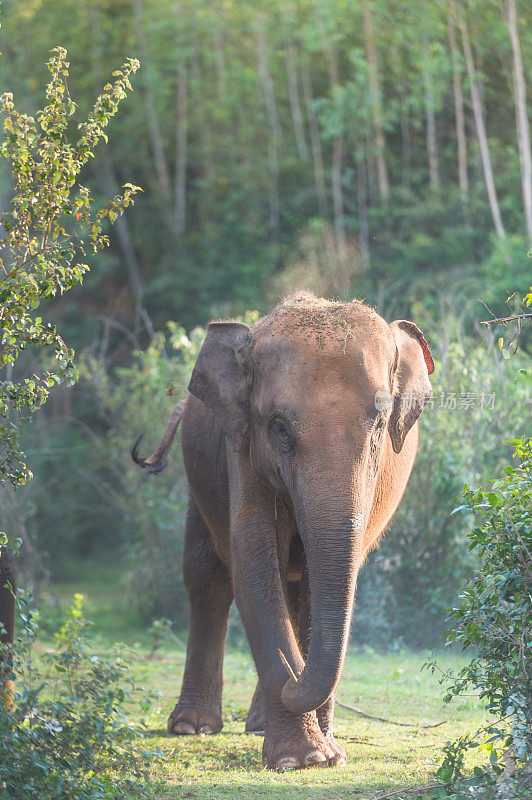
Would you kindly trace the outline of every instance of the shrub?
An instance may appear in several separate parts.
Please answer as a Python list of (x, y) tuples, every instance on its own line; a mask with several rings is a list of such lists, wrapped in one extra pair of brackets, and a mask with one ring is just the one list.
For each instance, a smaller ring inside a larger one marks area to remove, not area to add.
[(462, 778), (465, 752), (481, 747), (489, 751), (489, 764), (477, 767), (467, 785), (488, 788), (498, 779), (500, 792), (506, 797), (518, 796), (524, 784), (532, 785), (532, 587), (532, 439), (523, 439), (513, 442), (520, 465), (506, 467), (505, 476), (493, 482), (488, 491), (465, 487), (462, 496), (464, 503), (455, 510), (472, 512), (475, 524), (468, 536), (470, 549), (477, 553), (480, 564), (460, 595), (461, 604), (450, 612), (452, 627), (448, 632), (448, 642), (458, 643), (463, 649), (474, 648), (472, 660), (455, 675), (444, 676), (442, 682), (447, 683), (445, 701), (471, 690), (479, 692), (494, 720), (486, 728), (447, 745), (445, 758), (437, 776), (452, 784)]
[[(31, 594), (19, 590), (17, 597), (21, 630), (12, 648), (2, 646), (3, 669), (16, 681), (13, 707), (0, 701), (0, 800), (33, 800), (38, 797), (62, 800), (113, 800), (135, 791), (135, 797), (152, 797), (150, 770), (158, 754), (139, 743), (145, 730), (144, 722), (136, 723), (125, 709), (135, 687), (125, 647), (118, 645), (112, 658), (103, 658), (93, 652), (88, 623), (82, 615), (82, 595), (77, 595), (63, 625), (55, 637), (55, 648), (44, 656), (46, 671), (41, 671), (40, 662), (35, 661), (35, 645), (39, 631), (38, 617)], [(148, 711), (150, 696), (142, 700), (143, 712)]]

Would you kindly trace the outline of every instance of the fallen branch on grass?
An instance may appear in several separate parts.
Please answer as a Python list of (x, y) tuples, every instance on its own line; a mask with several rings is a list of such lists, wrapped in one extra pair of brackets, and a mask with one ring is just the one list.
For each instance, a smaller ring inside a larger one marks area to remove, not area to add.
[[(409, 723), (397, 722), (389, 719), (371, 715), (358, 708), (346, 704), (336, 700), (336, 705), (362, 717), (368, 719), (398, 726), (405, 727), (435, 728), (445, 723), (445, 721), (437, 723), (424, 725), (420, 725), (416, 723)], [(292, 681), (297, 682), (297, 677), (288, 661), (282, 651), (278, 648), (278, 653), (282, 663), (289, 677)]]
[(418, 727), (426, 729), (438, 727), (445, 724), (445, 720), (437, 723), (431, 724), (405, 723), (372, 715), (356, 707), (348, 705), (337, 700), (336, 701), (336, 705), (366, 719), (372, 720), (403, 727)]
[(408, 794), (424, 792), (437, 788), (442, 788), (448, 785), (443, 783), (434, 783), (430, 784), (422, 784), (414, 787), (404, 788), (381, 794), (375, 796), (370, 800), (387, 800), (392, 797), (401, 794)]

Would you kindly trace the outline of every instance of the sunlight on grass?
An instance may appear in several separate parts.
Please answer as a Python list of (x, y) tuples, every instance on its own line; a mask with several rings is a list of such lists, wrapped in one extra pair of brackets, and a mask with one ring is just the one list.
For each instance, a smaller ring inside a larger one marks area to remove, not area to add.
[[(178, 697), (185, 663), (185, 650), (167, 643), (150, 659), (151, 643), (147, 624), (142, 625), (124, 609), (120, 611), (120, 584), (106, 575), (106, 591), (102, 593), (100, 580), (88, 581), (85, 590), (87, 616), (94, 619), (102, 654), (118, 639), (126, 641), (136, 652), (134, 671), (140, 685), (161, 692), (160, 700), (149, 719), (150, 739), (164, 754), (160, 797), (165, 800), (188, 798), (200, 800), (290, 800), (294, 798), (321, 800), (371, 799), (383, 792), (431, 782), (442, 759), (441, 746), (447, 741), (478, 727), (485, 715), (477, 697), (464, 698), (447, 707), (442, 701), (437, 676), (421, 670), (425, 654), (402, 651), (384, 655), (372, 652), (359, 653), (353, 648), (348, 652), (338, 693), (339, 701), (362, 708), (370, 714), (413, 725), (405, 727), (363, 719), (337, 706), (335, 733), (348, 754), (348, 766), (334, 769), (314, 769), (280, 774), (263, 770), (261, 757), (262, 737), (244, 734), (245, 717), (255, 687), (256, 672), (249, 652), (228, 647), (225, 658), (223, 702), (224, 730), (219, 734), (207, 737), (174, 737), (167, 733), (166, 720)], [(463, 656), (447, 652), (438, 660), (442, 668), (457, 669), (467, 661)], [(71, 600), (74, 583), (59, 585), (59, 604)], [(438, 727), (428, 728), (421, 726), (441, 722)]]
[[(340, 800), (344, 798), (370, 798), (382, 791), (429, 782), (441, 760), (440, 746), (447, 740), (476, 727), (483, 717), (482, 709), (475, 697), (449, 708), (441, 701), (436, 677), (420, 670), (424, 657), (420, 654), (402, 653), (386, 655), (348, 653), (338, 696), (341, 701), (359, 706), (369, 713), (402, 722), (412, 723), (415, 727), (401, 727), (363, 719), (341, 708), (337, 709), (336, 734), (348, 753), (348, 766), (338, 769), (317, 769), (281, 774), (264, 771), (261, 761), (262, 737), (244, 735), (244, 718), (254, 689), (255, 674), (250, 654), (233, 650), (226, 654), (224, 690), (224, 731), (212, 737), (174, 737), (166, 734), (166, 718), (178, 696), (185, 655), (183, 651), (165, 649), (154, 661), (139, 660), (136, 673), (144, 684), (162, 691), (161, 705), (151, 725), (154, 739), (165, 755), (163, 774), (166, 789), (163, 796), (169, 798), (197, 798), (201, 800), (247, 800), (251, 798), (302, 798)], [(459, 656), (445, 655), (441, 662), (447, 667), (456, 667), (464, 661)], [(424, 728), (420, 726), (444, 721), (437, 728)]]

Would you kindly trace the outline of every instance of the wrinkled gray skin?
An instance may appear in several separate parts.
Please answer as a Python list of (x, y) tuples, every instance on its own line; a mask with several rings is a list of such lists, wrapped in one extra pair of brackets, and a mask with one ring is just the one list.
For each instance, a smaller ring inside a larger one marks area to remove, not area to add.
[[(375, 311), (360, 303), (335, 304), (303, 294), (286, 301), (252, 328), (236, 322), (211, 323), (190, 382), (190, 395), (183, 411), (182, 449), (190, 488), (183, 569), (191, 607), (191, 622), (185, 674), (180, 698), (169, 720), (169, 731), (179, 734), (213, 733), (222, 729), (221, 708), (222, 666), (227, 617), (234, 594), (260, 678), (247, 721), (247, 730), (264, 730), (263, 761), (267, 767), (280, 770), (345, 763), (345, 752), (332, 736), (334, 697), (346, 651), (357, 576), (367, 552), (375, 545), (400, 501), (414, 461), (418, 441), (417, 419), (432, 392), (428, 377), (434, 366), (421, 332), (412, 322), (398, 321), (388, 325)], [(156, 472), (162, 449), (140, 463)], [(298, 679), (288, 678), (277, 650), (282, 650)], [(374, 401), (377, 392), (390, 399), (382, 408)]]

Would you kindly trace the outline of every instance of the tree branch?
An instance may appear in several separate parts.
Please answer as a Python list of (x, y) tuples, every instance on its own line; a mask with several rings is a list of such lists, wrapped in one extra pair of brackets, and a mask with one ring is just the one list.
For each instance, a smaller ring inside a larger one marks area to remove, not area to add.
[(491, 320), (485, 321), (481, 321), (480, 324), (488, 326), (499, 323), (506, 323), (512, 321), (518, 320), (522, 320), (528, 318), (532, 318), (532, 313), (522, 313), (503, 318), (495, 318)]

